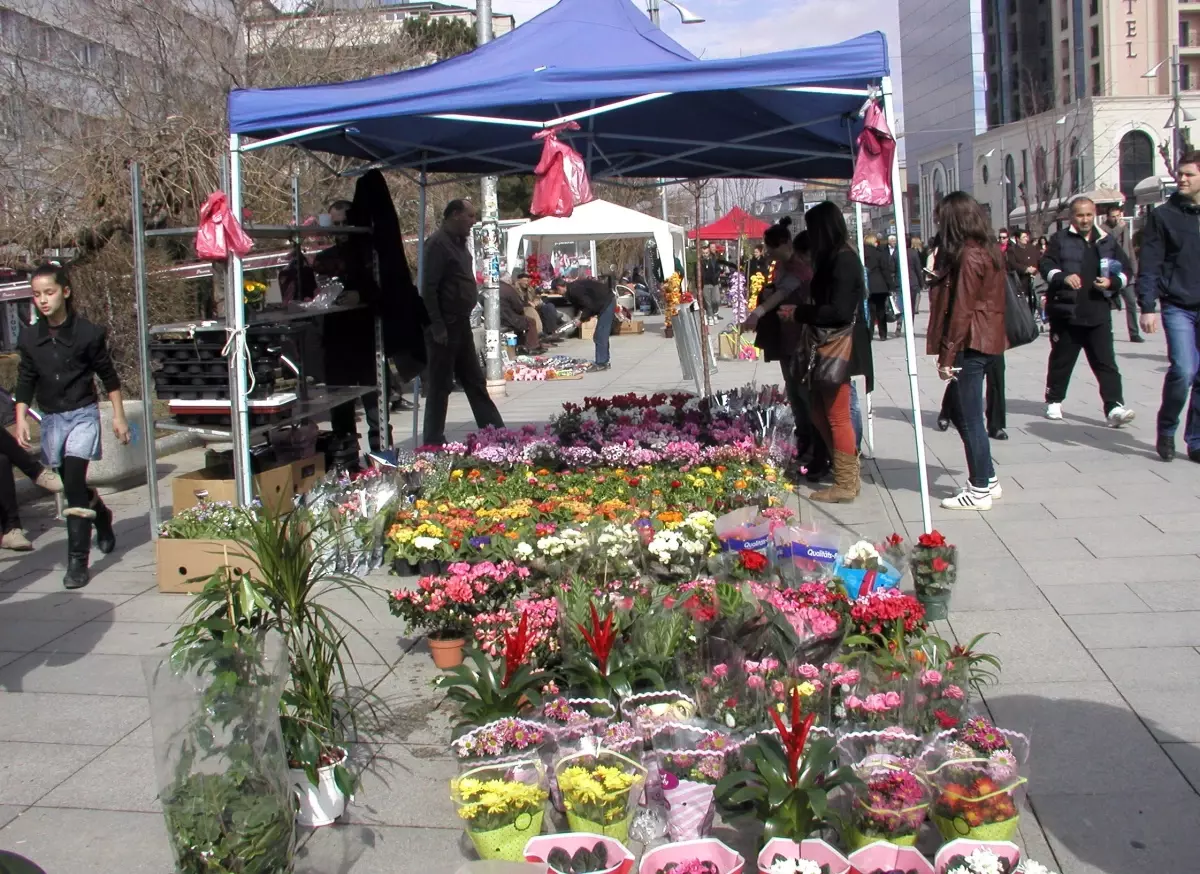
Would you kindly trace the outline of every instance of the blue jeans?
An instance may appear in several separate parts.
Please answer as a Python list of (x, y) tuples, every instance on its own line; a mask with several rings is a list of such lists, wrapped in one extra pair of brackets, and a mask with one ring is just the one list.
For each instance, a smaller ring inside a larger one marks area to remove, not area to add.
[(594, 362), (599, 365), (606, 365), (610, 363), (610, 337), (615, 314), (615, 298), (596, 317), (596, 327), (594, 339), (596, 353)]
[(856, 446), (860, 451), (863, 433), (863, 425), (862, 414), (855, 384), (853, 380), (850, 381), (850, 413), (855, 435)]
[(1188, 407), (1185, 428), (1185, 440), (1189, 452), (1200, 448), (1200, 383), (1197, 378), (1200, 373), (1200, 312), (1165, 304), (1162, 308), (1162, 321), (1167, 342), (1169, 365), (1163, 388), (1162, 403), (1157, 420), (1158, 436), (1174, 438), (1184, 406)]
[(957, 387), (958, 403), (953, 411), (953, 422), (964, 444), (971, 486), (981, 489), (987, 488), (989, 480), (995, 476), (985, 419), (984, 377), (996, 356), (968, 350), (959, 356), (956, 365), (961, 368), (957, 375)]

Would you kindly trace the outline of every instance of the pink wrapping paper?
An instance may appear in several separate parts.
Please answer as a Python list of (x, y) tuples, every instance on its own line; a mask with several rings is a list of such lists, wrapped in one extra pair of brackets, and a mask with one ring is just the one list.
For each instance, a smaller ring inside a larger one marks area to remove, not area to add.
[(717, 866), (720, 874), (743, 874), (745, 861), (741, 855), (717, 839), (709, 838), (667, 844), (650, 851), (643, 856), (639, 868), (639, 874), (655, 874), (667, 864), (673, 862), (679, 864), (690, 860), (713, 861)]
[(850, 854), (849, 859), (851, 865), (858, 871), (865, 872), (881, 869), (886, 870), (900, 869), (905, 871), (914, 870), (919, 874), (936, 874), (934, 867), (919, 851), (912, 847), (902, 847), (883, 841), (873, 843)]
[(829, 874), (847, 874), (850, 869), (850, 862), (846, 857), (824, 841), (813, 839), (805, 840), (798, 844), (794, 841), (781, 838), (775, 838), (767, 842), (757, 858), (758, 874), (767, 874), (770, 864), (777, 855), (790, 859), (808, 859), (820, 865), (829, 865)]
[(1016, 844), (1009, 842), (989, 842), (965, 839), (954, 840), (942, 846), (937, 853), (934, 860), (934, 864), (937, 874), (942, 874), (952, 858), (956, 856), (968, 856), (977, 849), (983, 848), (1008, 861), (1015, 867), (1020, 860), (1020, 849)]
[(603, 843), (607, 848), (609, 860), (617, 860), (613, 865), (597, 874), (630, 874), (634, 864), (634, 855), (615, 839), (592, 834), (576, 833), (564, 833), (538, 836), (530, 839), (523, 851), (527, 862), (538, 864), (546, 863), (546, 858), (554, 848), (561, 848), (573, 855), (578, 849), (586, 847), (589, 851), (598, 843)]
[(673, 789), (662, 789), (667, 806), (667, 811), (669, 835), (673, 841), (687, 841), (705, 837), (711, 831), (715, 810), (714, 799), (715, 785), (681, 779)]

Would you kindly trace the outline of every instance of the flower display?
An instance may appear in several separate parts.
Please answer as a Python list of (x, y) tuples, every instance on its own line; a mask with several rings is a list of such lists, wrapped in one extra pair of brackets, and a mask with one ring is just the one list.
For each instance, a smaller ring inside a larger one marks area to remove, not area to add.
[(856, 599), (850, 610), (850, 616), (858, 634), (890, 637), (897, 631), (907, 634), (917, 630), (924, 616), (924, 608), (916, 599), (895, 589), (878, 589)]
[(544, 771), (540, 763), (532, 759), (504, 765), (493, 765), (476, 768), (451, 781), (451, 795), (460, 818), (465, 821), (468, 835), (482, 858), (523, 862), (523, 848), (529, 838), (540, 833), (544, 816), (544, 805), (549, 795), (545, 785)]
[(877, 755), (869, 757), (855, 766), (855, 772), (861, 782), (855, 789), (853, 805), (852, 846), (857, 848), (878, 840), (909, 846), (915, 845), (921, 827), (925, 820), (931, 799), (931, 790), (916, 762), (893, 756)]
[(828, 865), (822, 865), (813, 860), (786, 857), (781, 854), (777, 854), (770, 863), (766, 870), (768, 874), (830, 874), (830, 869)]
[(668, 862), (663, 867), (656, 870), (656, 874), (720, 874), (720, 870), (716, 863), (710, 860), (688, 859), (681, 862)]
[(405, 620), (410, 632), (425, 630), (442, 637), (467, 636), (472, 630), (476, 618), (497, 613), (511, 600), (529, 574), (528, 570), (509, 561), (485, 562), (474, 564), (459, 562), (449, 565), (446, 576), (426, 576), (418, 580), (416, 588), (395, 590), (389, 596), (389, 608), (392, 614)]
[(178, 539), (237, 539), (248, 534), (252, 519), (251, 511), (241, 509), (228, 502), (202, 502), (192, 507), (183, 509), (160, 525), (159, 537)]
[(555, 771), (558, 786), (561, 791), (568, 822), (572, 831), (600, 834), (625, 842), (637, 799), (646, 777), (646, 769), (624, 756), (613, 752), (603, 751), (594, 756), (584, 753), (566, 757), (558, 762)]
[(947, 734), (944, 740), (941, 763), (929, 773), (937, 790), (932, 814), (935, 823), (945, 838), (968, 837), (983, 840), (1010, 840), (1016, 831), (1019, 820), (1017, 792), (1027, 779), (1021, 772), (1028, 757), (1028, 740), (1024, 735), (998, 728), (983, 717), (973, 717)]
[(546, 741), (546, 730), (537, 723), (515, 718), (505, 718), (476, 729), (456, 739), (450, 746), (460, 760), (492, 758), (535, 749)]
[(958, 855), (951, 857), (945, 867), (941, 869), (940, 874), (1012, 874), (1019, 869), (1008, 859), (996, 853), (985, 847), (980, 847), (965, 855)]

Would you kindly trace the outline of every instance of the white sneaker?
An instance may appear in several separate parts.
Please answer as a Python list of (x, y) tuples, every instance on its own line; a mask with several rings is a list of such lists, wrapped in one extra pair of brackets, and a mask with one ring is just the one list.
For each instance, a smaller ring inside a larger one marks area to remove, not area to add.
[(1136, 415), (1134, 411), (1125, 407), (1121, 404), (1109, 411), (1106, 418), (1109, 425), (1114, 428), (1119, 428), (1133, 421)]
[(989, 495), (992, 500), (1000, 500), (1003, 496), (1003, 490), (996, 477), (992, 477), (989, 481), (988, 485)]
[(983, 511), (990, 510), (992, 506), (992, 496), (987, 492), (979, 492), (968, 486), (954, 496), (943, 500), (941, 504), (943, 509), (954, 510), (966, 510)]
[(1063, 418), (1061, 403), (1047, 403), (1045, 410), (1045, 418), (1052, 420), (1062, 420)]

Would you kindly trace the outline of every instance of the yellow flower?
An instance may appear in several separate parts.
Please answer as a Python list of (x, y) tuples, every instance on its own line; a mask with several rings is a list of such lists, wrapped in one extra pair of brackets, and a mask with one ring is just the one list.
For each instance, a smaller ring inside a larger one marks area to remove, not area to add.
[(714, 474), (712, 468), (704, 466), (697, 469), (698, 474), (710, 475)]
[(796, 687), (802, 696), (807, 697), (812, 695), (816, 692), (815, 687), (811, 682), (805, 681)]
[(453, 470), (450, 475), (451, 479), (461, 479), (464, 474), (462, 470)]
[(481, 809), (479, 802), (460, 806), (458, 813), (459, 817), (465, 820), (472, 820), (477, 817)]
[(423, 510), (427, 509), (430, 505), (429, 501), (425, 499), (418, 499), (414, 505), (417, 510)]

